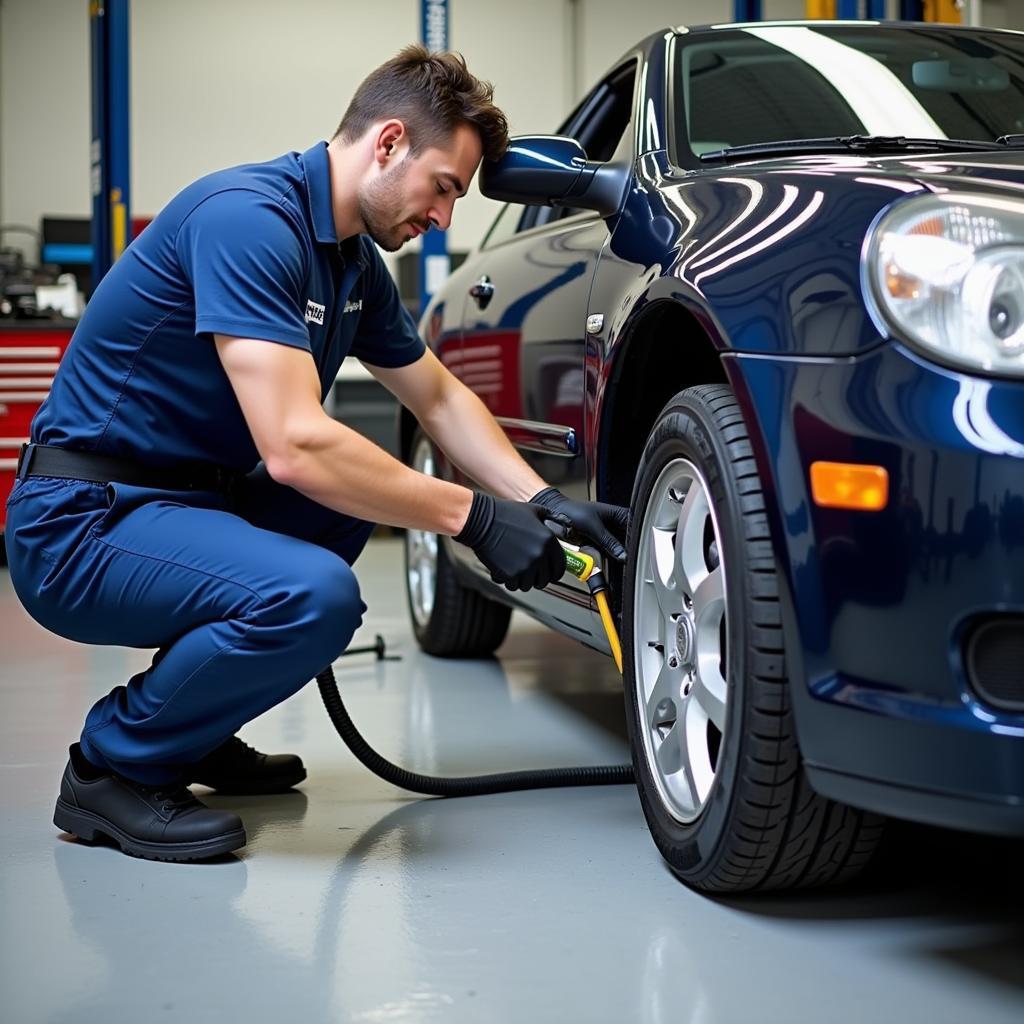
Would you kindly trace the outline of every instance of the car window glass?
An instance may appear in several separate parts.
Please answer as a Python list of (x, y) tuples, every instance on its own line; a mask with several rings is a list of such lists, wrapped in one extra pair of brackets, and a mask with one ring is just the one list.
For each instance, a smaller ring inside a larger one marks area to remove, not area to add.
[[(585, 98), (559, 128), (557, 134), (571, 136), (580, 142), (590, 160), (606, 162), (619, 154), (631, 124), (636, 63), (632, 61), (614, 72)], [(556, 221), (585, 211), (567, 207), (527, 206), (509, 203), (499, 214), (485, 238), (483, 248), (490, 248), (507, 240), (516, 233)]]
[(636, 71), (636, 63), (632, 63), (598, 91), (598, 101), (595, 108), (575, 130), (573, 135), (583, 146), (589, 159), (598, 162), (606, 162), (612, 158), (632, 119), (633, 94)]
[(727, 147), (776, 141), (860, 134), (991, 140), (1024, 131), (1024, 42), (973, 29), (968, 31), (843, 26), (803, 27), (768, 26), (716, 33), (713, 41), (687, 41), (677, 45), (673, 75), (674, 149), (677, 163), (694, 164), (688, 157)]
[(498, 245), (514, 236), (518, 228), (519, 222), (522, 218), (525, 207), (519, 204), (508, 203), (504, 205), (485, 236), (482, 248), (489, 248)]
[[(634, 87), (636, 76), (636, 62), (632, 62), (616, 71), (592, 93), (571, 119), (564, 132), (579, 141), (591, 161), (606, 163), (615, 156), (632, 122)], [(538, 208), (536, 223), (550, 223), (584, 211), (569, 207)]]

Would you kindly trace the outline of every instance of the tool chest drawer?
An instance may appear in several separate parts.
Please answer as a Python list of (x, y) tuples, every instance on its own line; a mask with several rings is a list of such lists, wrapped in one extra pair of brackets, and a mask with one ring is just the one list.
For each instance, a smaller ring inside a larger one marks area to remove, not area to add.
[(74, 327), (73, 323), (57, 326), (50, 322), (0, 324), (0, 533), (5, 528), (6, 502), (14, 483), (18, 456), (21, 445), (28, 440), (31, 420), (48, 394), (60, 360), (70, 341)]

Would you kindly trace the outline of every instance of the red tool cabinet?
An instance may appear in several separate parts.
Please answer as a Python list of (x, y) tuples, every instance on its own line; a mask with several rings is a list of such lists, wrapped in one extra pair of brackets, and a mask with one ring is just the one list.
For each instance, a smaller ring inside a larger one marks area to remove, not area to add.
[(28, 440), (30, 423), (35, 413), (47, 396), (60, 359), (66, 349), (75, 326), (73, 321), (0, 321), (0, 535), (4, 529), (6, 517), (6, 502), (13, 485), (20, 446)]

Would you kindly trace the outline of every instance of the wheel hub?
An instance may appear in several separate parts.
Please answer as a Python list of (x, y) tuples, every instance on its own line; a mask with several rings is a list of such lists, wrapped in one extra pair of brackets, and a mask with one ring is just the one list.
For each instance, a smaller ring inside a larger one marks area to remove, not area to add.
[(692, 669), (695, 653), (695, 625), (690, 614), (684, 613), (677, 620), (675, 626), (675, 639), (676, 653), (680, 667), (687, 669)]

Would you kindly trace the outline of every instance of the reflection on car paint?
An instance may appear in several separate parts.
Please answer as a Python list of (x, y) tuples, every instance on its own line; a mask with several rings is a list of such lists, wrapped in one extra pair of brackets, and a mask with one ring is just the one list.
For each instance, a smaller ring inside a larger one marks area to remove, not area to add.
[[(699, 380), (687, 375), (710, 354), (740, 401), (765, 495), (774, 555), (783, 578), (787, 661), (802, 753), (811, 766), (900, 790), (890, 804), (914, 816), (919, 792), (969, 798), (936, 819), (971, 826), (984, 807), (1018, 807), (1024, 791), (1024, 714), (987, 709), (968, 685), (962, 646), (974, 623), (988, 614), (1024, 613), (1024, 381), (957, 372), (934, 362), (895, 337), (874, 317), (862, 285), (861, 257), (866, 237), (883, 209), (916, 193), (962, 190), (1019, 199), (1024, 191), (1024, 152), (920, 153), (801, 153), (718, 164), (674, 163), (669, 154), (671, 113), (671, 52), (708, 38), (697, 31), (653, 35), (644, 43), (631, 135), (636, 163), (620, 211), (609, 218), (559, 220), (475, 255), (438, 301), (444, 326), (429, 330), (448, 364), (500, 416), (574, 429), (581, 441), (578, 457), (528, 452), (531, 463), (553, 483), (582, 496), (627, 500), (639, 452), (623, 443), (623, 424), (643, 435), (672, 394)], [(889, 472), (891, 501), (877, 514), (817, 507), (808, 492), (809, 465), (816, 460), (877, 464)], [(544, 594), (514, 600), (550, 624), (601, 647), (601, 628), (588, 608)], [(634, 391), (621, 391), (631, 366), (654, 351), (677, 375), (633, 381)], [(451, 311), (481, 272), (495, 281), (495, 297), (485, 311), (466, 298), (461, 319)], [(783, 37), (791, 48), (805, 47), (807, 29)], [(601, 330), (586, 334), (587, 316), (603, 315)]]

